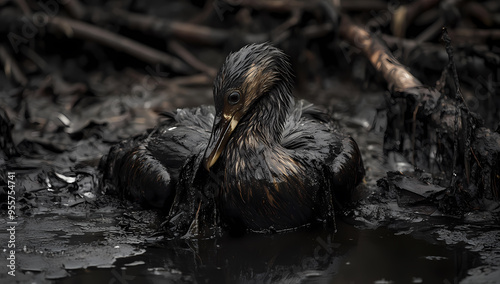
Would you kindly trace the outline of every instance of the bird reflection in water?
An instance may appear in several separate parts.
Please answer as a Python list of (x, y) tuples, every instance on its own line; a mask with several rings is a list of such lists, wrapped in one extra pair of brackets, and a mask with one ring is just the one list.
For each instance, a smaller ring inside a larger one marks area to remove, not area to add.
[(215, 234), (221, 227), (236, 232), (250, 231), (265, 232), (282, 231), (319, 223), (334, 227), (334, 205), (338, 207), (349, 202), (351, 193), (364, 177), (364, 168), (358, 147), (354, 140), (338, 131), (325, 113), (305, 101), (295, 101), (292, 92), (292, 72), (287, 56), (277, 48), (265, 43), (248, 45), (229, 55), (217, 75), (213, 88), (215, 108), (206, 106), (189, 109), (182, 109), (166, 114), (167, 118), (152, 131), (124, 141), (113, 147), (101, 163), (107, 190), (120, 192), (125, 196), (149, 206), (165, 209), (168, 214), (166, 230), (177, 236), (192, 236), (202, 234)]

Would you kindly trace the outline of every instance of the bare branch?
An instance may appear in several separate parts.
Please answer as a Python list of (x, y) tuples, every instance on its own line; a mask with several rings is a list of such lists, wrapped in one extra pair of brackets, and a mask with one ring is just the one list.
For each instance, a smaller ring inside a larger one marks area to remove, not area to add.
[(83, 22), (57, 16), (52, 18), (49, 23), (52, 29), (63, 33), (68, 37), (74, 37), (93, 41), (107, 46), (112, 48), (129, 54), (151, 64), (162, 64), (169, 67), (175, 72), (185, 74), (192, 73), (192, 69), (180, 60), (166, 53), (157, 50), (120, 35), (111, 32)]

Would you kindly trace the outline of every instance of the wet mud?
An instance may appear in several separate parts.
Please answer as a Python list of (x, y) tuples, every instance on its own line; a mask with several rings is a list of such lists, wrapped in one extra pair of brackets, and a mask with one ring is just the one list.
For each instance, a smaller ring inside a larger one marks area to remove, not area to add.
[[(350, 104), (345, 98), (322, 97), (336, 107), (331, 110), (343, 131), (353, 136), (360, 145), (367, 172), (365, 182), (357, 190), (357, 206), (338, 217), (337, 232), (320, 228), (308, 228), (294, 232), (266, 235), (248, 234), (238, 238), (226, 235), (208, 240), (170, 240), (159, 233), (164, 216), (162, 212), (144, 209), (138, 205), (115, 196), (102, 195), (97, 162), (115, 141), (107, 142), (95, 135), (81, 136), (75, 141), (70, 137), (66, 149), (59, 151), (38, 141), (26, 140), (18, 145), (18, 151), (31, 154), (10, 158), (3, 168), (3, 182), (7, 181), (6, 172), (14, 171), (16, 175), (16, 194), (18, 210), (16, 233), (16, 278), (1, 272), (2, 283), (33, 281), (41, 283), (69, 283), (95, 281), (110, 283), (202, 282), (281, 282), (384, 283), (494, 283), (499, 275), (500, 259), (498, 213), (500, 209), (493, 202), (491, 210), (468, 213), (462, 219), (442, 213), (431, 197), (436, 198), (445, 189), (429, 182), (430, 175), (415, 171), (403, 156), (395, 154), (384, 156), (382, 144), (386, 117), (376, 108), (384, 103), (377, 92), (353, 98)], [(89, 132), (101, 133), (114, 129), (93, 123), (86, 127)], [(131, 124), (119, 131), (140, 133), (143, 129)], [(9, 239), (8, 231), (2, 230), (0, 234), (3, 243)], [(20, 134), (27, 135), (24, 131), (13, 131), (13, 138)], [(8, 250), (2, 252), (2, 259), (8, 258)], [(7, 227), (6, 218), (2, 218), (2, 226)], [(68, 135), (56, 131), (53, 135)]]

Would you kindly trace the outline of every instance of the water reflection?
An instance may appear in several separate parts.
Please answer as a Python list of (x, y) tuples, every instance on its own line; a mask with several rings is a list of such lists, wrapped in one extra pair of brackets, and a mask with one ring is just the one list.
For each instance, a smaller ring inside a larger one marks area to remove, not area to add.
[[(198, 246), (192, 255), (195, 278), (201, 282), (206, 279), (219, 280), (234, 283), (250, 283), (254, 282), (261, 283), (272, 283), (279, 282), (296, 283), (304, 280), (337, 273), (341, 257), (347, 250), (347, 246), (341, 244), (336, 241), (334, 232), (320, 230), (308, 231), (303, 231), (264, 236), (260, 235), (249, 235), (239, 238), (227, 237), (211, 241), (201, 241), (197, 243)], [(179, 264), (178, 260), (173, 262)]]
[(268, 235), (249, 234), (236, 238), (228, 236), (211, 240), (185, 241), (168, 241), (157, 243), (147, 249), (145, 254), (131, 258), (117, 260), (115, 270), (97, 270), (78, 271), (62, 283), (67, 283), (85, 279), (108, 281), (117, 275), (127, 275), (128, 283), (194, 282), (205, 283), (385, 283), (456, 283), (465, 276), (465, 272), (477, 262), (477, 257), (460, 246), (447, 247), (442, 244), (435, 244), (422, 240), (384, 228), (373, 230), (360, 230), (351, 225), (339, 221), (337, 233), (320, 229), (306, 230), (282, 234)]

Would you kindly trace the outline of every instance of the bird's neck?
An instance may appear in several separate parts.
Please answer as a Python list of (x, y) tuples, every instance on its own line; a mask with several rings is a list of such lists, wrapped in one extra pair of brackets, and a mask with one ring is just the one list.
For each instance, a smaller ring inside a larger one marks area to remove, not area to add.
[[(227, 185), (238, 183), (244, 181), (261, 181), (268, 182), (273, 181), (275, 175), (286, 173), (292, 175), (296, 174), (299, 170), (298, 166), (288, 154), (281, 145), (281, 139), (285, 124), (290, 110), (293, 104), (294, 99), (292, 95), (283, 96), (291, 93), (281, 93), (281, 95), (273, 94), (262, 97), (255, 104), (251, 110), (250, 115), (244, 117), (239, 124), (227, 146), (224, 165)], [(225, 187), (227, 193), (229, 188)]]
[[(243, 147), (252, 148), (252, 143), (258, 143), (265, 146), (274, 146), (280, 143), (284, 126), (290, 109), (293, 102), (293, 97), (290, 90), (284, 86), (274, 89), (268, 94), (261, 97), (253, 106), (247, 115), (242, 118), (234, 134), (233, 138), (238, 144), (243, 143), (243, 145), (238, 145), (239, 148)], [(249, 146), (244, 144), (249, 142)]]

